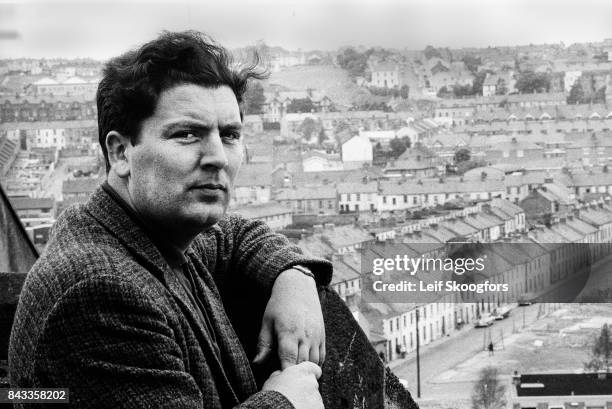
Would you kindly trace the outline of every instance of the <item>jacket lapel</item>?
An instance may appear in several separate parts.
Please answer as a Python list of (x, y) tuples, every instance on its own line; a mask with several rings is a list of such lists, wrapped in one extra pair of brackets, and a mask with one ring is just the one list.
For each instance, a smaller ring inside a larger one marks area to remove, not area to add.
[(153, 274), (168, 290), (187, 318), (207, 359), (207, 363), (216, 380), (215, 384), (222, 400), (231, 402), (231, 406), (238, 404), (238, 399), (225, 373), (207, 330), (201, 324), (197, 314), (190, 302), (186, 302), (187, 297), (183, 288), (168, 264), (153, 243), (138, 225), (121, 207), (118, 203), (100, 187), (92, 195), (86, 205), (87, 211), (106, 228), (122, 243), (134, 257), (138, 263)]

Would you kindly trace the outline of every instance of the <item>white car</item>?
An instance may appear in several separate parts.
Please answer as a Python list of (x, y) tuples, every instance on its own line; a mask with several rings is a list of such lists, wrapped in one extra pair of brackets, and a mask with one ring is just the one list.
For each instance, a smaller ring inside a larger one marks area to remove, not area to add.
[(485, 315), (487, 316), (481, 316), (481, 318), (475, 322), (474, 326), (477, 328), (486, 327), (492, 326), (495, 320), (494, 317), (490, 315)]

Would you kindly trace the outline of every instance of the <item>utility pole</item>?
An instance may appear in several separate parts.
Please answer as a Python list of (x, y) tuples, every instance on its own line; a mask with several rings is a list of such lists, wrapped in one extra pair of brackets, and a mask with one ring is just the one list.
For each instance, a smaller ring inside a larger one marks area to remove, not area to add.
[(417, 377), (417, 397), (421, 399), (421, 393), (420, 370), (420, 345), (419, 322), (419, 309), (417, 306), (416, 313), (416, 355)]

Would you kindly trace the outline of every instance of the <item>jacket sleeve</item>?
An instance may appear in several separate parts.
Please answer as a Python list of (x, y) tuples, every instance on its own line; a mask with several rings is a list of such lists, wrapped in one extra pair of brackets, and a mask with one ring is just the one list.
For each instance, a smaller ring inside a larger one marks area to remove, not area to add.
[(264, 222), (255, 220), (248, 220), (237, 214), (230, 214), (220, 222), (214, 231), (217, 254), (213, 254), (208, 257), (213, 258), (217, 269), (221, 267), (225, 270), (240, 271), (266, 291), (271, 291), (274, 281), (279, 274), (295, 265), (302, 265), (309, 268), (314, 274), (317, 284), (321, 286), (328, 285), (331, 280), (332, 272), (332, 264), (324, 259), (306, 255), (297, 245), (291, 243), (284, 235), (273, 232)]
[[(202, 390), (184, 367), (181, 350), (165, 315), (152, 298), (145, 294), (133, 284), (100, 276), (96, 279), (78, 283), (69, 289), (55, 305), (48, 318), (37, 349), (35, 370), (41, 386), (69, 388), (70, 403), (76, 408), (197, 408), (210, 407), (212, 390)], [(256, 393), (237, 407), (242, 409), (267, 408), (292, 408), (291, 403), (280, 393), (268, 391)]]

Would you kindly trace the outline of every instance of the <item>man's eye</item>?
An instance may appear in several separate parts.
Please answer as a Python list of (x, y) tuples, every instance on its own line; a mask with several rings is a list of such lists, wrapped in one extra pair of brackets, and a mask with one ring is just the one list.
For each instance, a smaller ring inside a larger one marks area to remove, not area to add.
[(172, 138), (175, 139), (188, 140), (192, 140), (197, 139), (197, 137), (194, 132), (188, 131), (179, 131), (172, 134)]
[(240, 140), (241, 137), (241, 133), (237, 131), (231, 131), (233, 132), (228, 132), (223, 135), (223, 138), (230, 141), (234, 142)]

